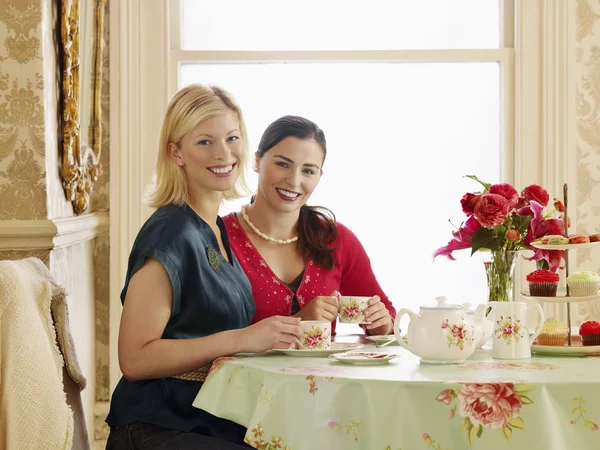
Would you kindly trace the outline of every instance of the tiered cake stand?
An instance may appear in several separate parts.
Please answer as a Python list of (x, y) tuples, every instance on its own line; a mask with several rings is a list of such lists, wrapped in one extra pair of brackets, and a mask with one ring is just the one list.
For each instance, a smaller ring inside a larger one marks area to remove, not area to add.
[[(583, 346), (580, 335), (572, 335), (571, 330), (571, 304), (579, 302), (588, 302), (600, 299), (600, 292), (595, 295), (580, 297), (570, 296), (568, 284), (565, 292), (558, 291), (556, 297), (544, 297), (532, 296), (524, 293), (520, 294), (527, 299), (534, 299), (541, 302), (550, 303), (561, 303), (566, 306), (567, 316), (567, 324), (569, 332), (567, 344), (563, 346), (547, 346), (534, 344), (532, 347), (532, 352), (540, 354), (565, 355), (571, 356), (597, 354), (600, 354), (600, 346)], [(535, 248), (550, 250), (565, 250), (565, 277), (569, 277), (569, 251), (594, 247), (599, 249), (600, 242), (593, 242), (589, 243), (556, 245), (548, 244), (532, 244)], [(567, 218), (568, 198), (567, 185), (565, 184), (563, 188), (564, 202), (564, 217)], [(564, 226), (565, 236), (568, 237), (567, 219)]]

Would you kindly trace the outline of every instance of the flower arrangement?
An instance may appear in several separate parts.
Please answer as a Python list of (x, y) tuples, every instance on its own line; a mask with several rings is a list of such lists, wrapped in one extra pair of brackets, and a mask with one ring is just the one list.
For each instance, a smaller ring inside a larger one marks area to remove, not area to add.
[(512, 278), (510, 274), (518, 251), (526, 249), (533, 251), (533, 256), (525, 259), (536, 261), (538, 268), (544, 268), (555, 272), (560, 266), (565, 257), (564, 251), (537, 249), (530, 244), (546, 235), (565, 235), (564, 230), (563, 216), (553, 217), (557, 213), (564, 213), (563, 203), (555, 198), (550, 211), (544, 212), (544, 208), (550, 204), (550, 197), (547, 191), (538, 185), (529, 185), (519, 193), (512, 185), (506, 183), (492, 184), (481, 181), (474, 175), (465, 176), (480, 183), (483, 189), (478, 192), (467, 192), (460, 201), (463, 211), (467, 217), (466, 221), (452, 233), (453, 237), (447, 245), (435, 251), (434, 258), (442, 255), (454, 261), (453, 251), (470, 248), (472, 256), (477, 251), (489, 251), (491, 255), (491, 262), (486, 264), (490, 294), (490, 300), (507, 300), (508, 293), (512, 288)]

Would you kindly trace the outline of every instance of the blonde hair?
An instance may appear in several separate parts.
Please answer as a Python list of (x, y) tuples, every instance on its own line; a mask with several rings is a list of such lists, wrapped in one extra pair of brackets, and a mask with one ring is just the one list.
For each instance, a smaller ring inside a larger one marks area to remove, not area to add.
[(184, 171), (170, 158), (168, 150), (169, 143), (179, 144), (182, 138), (193, 129), (202, 121), (232, 111), (238, 119), (244, 149), (243, 156), (240, 162), (240, 175), (234, 186), (223, 193), (223, 200), (229, 200), (239, 198), (248, 194), (249, 190), (247, 186), (245, 175), (245, 165), (248, 154), (247, 132), (241, 109), (230, 93), (218, 87), (195, 84), (181, 89), (173, 98), (168, 106), (161, 130), (158, 152), (153, 181), (147, 188), (145, 198), (146, 204), (153, 208), (159, 208), (168, 204), (174, 204), (183, 205), (188, 199), (188, 181)]

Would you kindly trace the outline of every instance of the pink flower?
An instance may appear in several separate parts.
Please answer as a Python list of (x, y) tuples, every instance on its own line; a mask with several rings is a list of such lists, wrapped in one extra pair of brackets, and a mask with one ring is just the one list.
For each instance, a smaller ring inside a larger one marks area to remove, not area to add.
[(522, 403), (518, 395), (513, 392), (513, 383), (494, 383), (492, 384), (465, 384), (463, 388), (458, 394), (461, 406), (461, 415), (469, 418), (475, 427), (482, 425), (487, 428), (504, 428), (512, 418), (518, 417), (522, 406)]
[(487, 228), (492, 228), (503, 223), (510, 210), (508, 201), (500, 195), (496, 194), (485, 194), (480, 197), (475, 207), (474, 214), (475, 217), (481, 225)]
[(591, 428), (591, 431), (597, 431), (599, 428), (597, 424), (595, 423), (594, 423)]
[(522, 194), (523, 199), (527, 202), (535, 201), (539, 203), (543, 206), (548, 205), (549, 199), (549, 195), (547, 191), (543, 188), (538, 185), (532, 184), (523, 189)]
[(468, 216), (472, 216), (476, 204), (481, 195), (480, 193), (472, 194), (474, 193), (466, 193), (463, 197), (460, 202), (462, 207), (463, 212)]
[(507, 231), (506, 236), (507, 240), (512, 241), (512, 242), (516, 241), (520, 238), (520, 234), (517, 230), (513, 229), (511, 229)]
[(531, 242), (538, 238), (551, 234), (558, 235), (564, 235), (563, 224), (562, 219), (556, 218), (544, 218), (543, 213), (543, 206), (539, 203), (535, 201), (531, 201), (529, 205), (518, 210), (519, 216), (526, 216), (528, 215), (532, 217), (528, 227), (528, 230), (523, 243), (534, 252), (534, 256), (524, 259), (537, 261), (544, 259), (548, 262), (550, 270), (554, 272), (560, 267), (561, 261), (565, 259), (565, 251), (551, 250), (544, 250), (535, 248), (530, 246)]
[(329, 421), (328, 423), (328, 427), (333, 429), (335, 426), (335, 422), (333, 421)]
[(455, 415), (455, 410), (454, 408), (450, 410), (450, 418), (453, 418)]
[(447, 405), (449, 405), (452, 401), (453, 400), (449, 389), (448, 389), (441, 392), (440, 393), (436, 398), (436, 400), (443, 403)]
[(431, 438), (429, 434), (428, 433), (424, 433), (423, 435), (423, 439), (426, 441), (431, 441)]
[(455, 260), (452, 254), (453, 251), (462, 249), (471, 248), (471, 244), (473, 235), (477, 229), (482, 227), (473, 215), (457, 230), (452, 232), (453, 238), (447, 245), (438, 249), (434, 254), (434, 259), (441, 254), (451, 260)]
[(513, 209), (517, 204), (519, 199), (519, 195), (517, 191), (514, 187), (509, 184), (505, 183), (491, 185), (487, 193), (492, 194), (497, 194), (503, 197), (508, 201), (509, 205), (509, 211)]

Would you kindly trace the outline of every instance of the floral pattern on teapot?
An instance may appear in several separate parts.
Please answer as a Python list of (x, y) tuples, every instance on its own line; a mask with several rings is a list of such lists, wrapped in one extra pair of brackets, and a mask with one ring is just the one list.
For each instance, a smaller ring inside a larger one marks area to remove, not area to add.
[(461, 324), (449, 324), (449, 320), (446, 318), (442, 324), (441, 328), (446, 331), (447, 335), (446, 335), (448, 347), (456, 346), (462, 350), (464, 349), (465, 343), (469, 345), (473, 343), (474, 339), (474, 327), (466, 325), (463, 318), (461, 317)]

